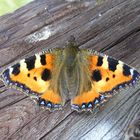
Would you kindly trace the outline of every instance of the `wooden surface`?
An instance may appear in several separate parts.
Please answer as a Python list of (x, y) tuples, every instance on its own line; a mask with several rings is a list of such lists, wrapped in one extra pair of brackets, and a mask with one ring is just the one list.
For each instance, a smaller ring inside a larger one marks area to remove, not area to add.
[[(38, 52), (48, 48), (63, 47), (68, 39), (70, 35), (74, 35), (76, 38), (80, 47), (91, 48), (107, 54), (123, 61), (135, 67), (140, 72), (140, 0), (97, 0), (99, 1), (90, 0), (73, 2), (61, 0), (37, 0), (39, 1), (34, 1), (11, 14), (0, 17), (0, 71), (14, 62)], [(35, 105), (31, 99), (18, 91), (13, 89), (6, 89), (1, 81), (0, 84), (0, 140), (4, 140), (8, 139), (13, 140), (78, 140), (123, 140), (124, 136), (129, 124), (133, 121), (134, 117), (140, 112), (140, 83), (134, 88), (127, 89), (113, 97), (97, 114), (83, 113), (78, 113), (70, 109), (70, 105), (68, 102), (62, 111), (50, 112), (42, 109)]]

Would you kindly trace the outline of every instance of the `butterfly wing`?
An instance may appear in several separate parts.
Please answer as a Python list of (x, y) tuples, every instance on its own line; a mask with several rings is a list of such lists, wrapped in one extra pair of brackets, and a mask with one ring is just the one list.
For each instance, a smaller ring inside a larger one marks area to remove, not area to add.
[(89, 61), (91, 62), (89, 67), (92, 74), (92, 79), (95, 87), (97, 87), (98, 92), (103, 93), (108, 93), (110, 94), (112, 90), (113, 91), (120, 89), (126, 86), (127, 85), (131, 84), (135, 84), (135, 83), (138, 79), (139, 78), (139, 74), (135, 69), (128, 65), (122, 62), (105, 55), (93, 55), (95, 56), (90, 56), (90, 60)]
[(113, 96), (116, 90), (123, 88), (128, 85), (133, 84), (135, 84), (139, 77), (140, 76), (138, 72), (133, 68), (127, 65), (122, 62), (108, 56), (101, 54), (98, 53), (94, 51), (88, 50), (90, 51), (81, 51), (80, 54), (81, 63), (84, 65), (80, 67), (86, 71), (81, 71), (86, 78), (83, 78), (86, 80), (82, 83), (80, 83), (82, 87), (86, 86), (87, 87), (88, 85), (88, 89), (82, 88), (82, 90), (78, 92), (77, 96), (72, 100), (72, 108), (79, 111), (80, 110), (88, 110), (86, 109), (92, 110), (101, 104), (105, 102), (107, 98)]
[[(58, 78), (55, 78), (53, 77), (59, 77), (59, 73), (57, 71), (57, 75), (55, 72), (56, 66), (56, 61), (57, 57), (56, 53), (57, 51), (51, 52), (53, 51), (49, 50), (43, 53), (35, 54), (35, 55), (28, 58), (24, 59), (20, 61), (14, 65), (6, 69), (2, 74), (2, 78), (5, 84), (6, 85), (20, 90), (27, 94), (27, 95), (31, 96), (36, 99), (36, 100), (40, 106), (45, 106), (50, 109), (53, 108), (59, 109), (61, 107), (62, 101), (61, 96), (58, 89), (57, 84), (57, 82)], [(61, 53), (61, 51), (58, 51), (59, 52)], [(54, 78), (55, 80), (55, 82), (54, 83)], [(61, 63), (61, 61), (58, 62)]]

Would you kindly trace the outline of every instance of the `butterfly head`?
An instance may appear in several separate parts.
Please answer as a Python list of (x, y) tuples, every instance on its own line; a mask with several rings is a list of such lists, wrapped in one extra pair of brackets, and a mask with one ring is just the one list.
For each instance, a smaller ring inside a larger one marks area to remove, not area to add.
[(71, 36), (69, 40), (66, 45), (66, 46), (64, 50), (64, 54), (66, 62), (71, 65), (72, 63), (73, 61), (74, 63), (74, 59), (75, 60), (79, 50), (79, 48), (75, 40), (74, 36)]
[(74, 53), (75, 52), (79, 51), (79, 48), (77, 44), (76, 40), (74, 36), (70, 36), (69, 40), (67, 42), (66, 46), (66, 50), (70, 51), (71, 49)]

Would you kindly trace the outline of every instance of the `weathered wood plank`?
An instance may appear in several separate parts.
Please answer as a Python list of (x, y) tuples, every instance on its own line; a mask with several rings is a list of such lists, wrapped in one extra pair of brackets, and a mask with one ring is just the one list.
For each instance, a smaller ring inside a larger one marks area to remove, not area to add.
[[(16, 11), (15, 13), (0, 17), (0, 71), (6, 66), (11, 64), (16, 60), (26, 57), (39, 51), (45, 50), (46, 48), (63, 47), (70, 35), (74, 35), (78, 41), (80, 47), (93, 48), (98, 51), (104, 52), (125, 62), (135, 67), (140, 71), (140, 24), (140, 4), (139, 0), (117, 0), (111, 0), (103, 1), (99, 4), (92, 0), (70, 3), (66, 1), (58, 0), (46, 0), (42, 1), (36, 1)], [(104, 106), (99, 113), (93, 114), (83, 113), (79, 114), (71, 110), (68, 102), (62, 111), (57, 111), (53, 113), (38, 108), (29, 98), (15, 90), (9, 89), (11, 90), (4, 89), (3, 83), (0, 83), (0, 92), (1, 90), (0, 99), (0, 129), (1, 139), (70, 139), (92, 139), (101, 140), (99, 139), (107, 140), (111, 139), (115, 140), (122, 139), (126, 130), (128, 125), (139, 112), (140, 106), (139, 102), (140, 98), (140, 88), (139, 84), (136, 88), (126, 90), (116, 96)], [(50, 33), (47, 38), (46, 35), (47, 33)]]

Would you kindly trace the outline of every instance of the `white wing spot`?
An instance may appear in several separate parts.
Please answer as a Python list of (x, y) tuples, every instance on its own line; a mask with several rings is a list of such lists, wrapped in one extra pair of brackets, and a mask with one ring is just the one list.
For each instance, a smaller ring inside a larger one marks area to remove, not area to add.
[(119, 64), (117, 66), (117, 70), (122, 71), (123, 71), (123, 67), (124, 63), (123, 62), (119, 60), (118, 62)]
[(103, 65), (102, 66), (104, 69), (108, 69), (108, 60), (107, 62), (108, 56), (104, 56), (103, 61)]
[(25, 59), (24, 59), (20, 61), (20, 70), (22, 71), (26, 71), (27, 69), (26, 62), (25, 64)]
[(11, 75), (13, 71), (13, 68), (11, 66), (9, 69), (9, 74)]
[(123, 66), (125, 64), (123, 62), (119, 60), (119, 64)]
[(35, 67), (35, 68), (39, 68), (41, 66), (40, 59), (40, 55), (36, 54), (35, 57), (36, 55)]
[(134, 72), (134, 69), (130, 69), (131, 76), (133, 76)]

